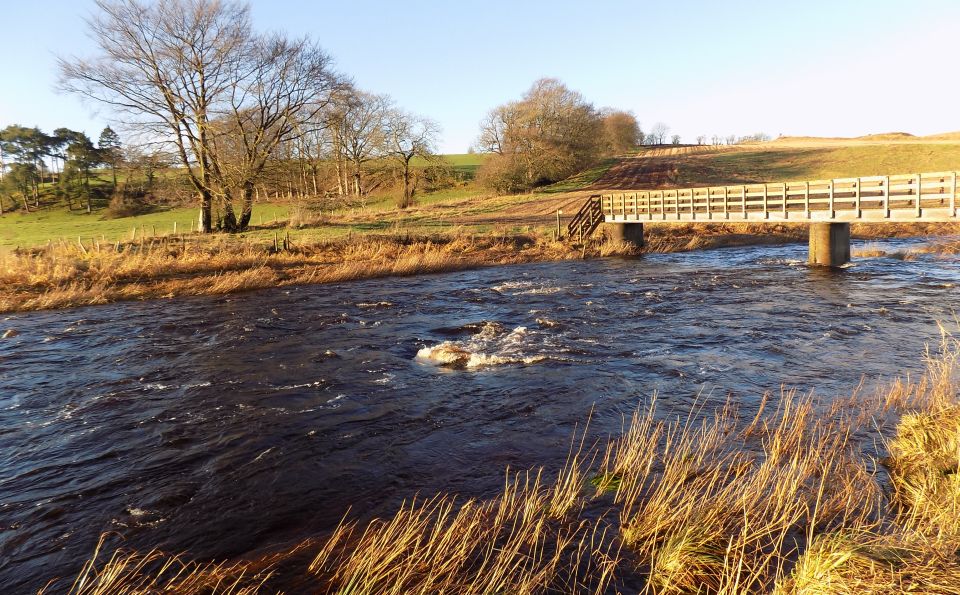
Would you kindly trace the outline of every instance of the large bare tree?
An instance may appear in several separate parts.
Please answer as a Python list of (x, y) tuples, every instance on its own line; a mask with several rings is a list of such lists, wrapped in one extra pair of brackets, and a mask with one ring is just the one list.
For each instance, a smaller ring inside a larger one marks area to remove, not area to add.
[[(212, 204), (222, 200), (224, 229), (244, 229), (250, 221), (254, 186), (271, 155), (281, 144), (304, 133), (304, 123), (317, 121), (314, 116), (324, 109), (340, 82), (332, 70), (330, 57), (308, 38), (292, 40), (278, 34), (266, 35), (253, 32), (248, 4), (225, 0), (95, 0), (100, 12), (87, 22), (99, 52), (91, 59), (60, 59), (61, 87), (115, 108), (128, 126), (173, 144), (179, 162), (200, 198), (200, 228), (207, 233), (212, 230)], [(242, 205), (239, 218), (235, 216), (234, 203)]]
[(394, 109), (389, 112), (386, 121), (385, 132), (386, 138), (385, 149), (387, 157), (397, 165), (403, 185), (403, 195), (400, 208), (411, 206), (415, 188), (413, 177), (412, 160), (417, 157), (429, 159), (434, 155), (435, 147), (439, 133), (439, 126), (430, 119), (414, 115), (398, 109)]
[(386, 130), (392, 102), (389, 96), (372, 94), (351, 89), (338, 95), (331, 107), (328, 124), (333, 146), (337, 152), (336, 159), (342, 170), (349, 164), (351, 183), (347, 183), (345, 170), (338, 172), (342, 180), (342, 189), (345, 194), (364, 195), (363, 175), (365, 164), (384, 155), (386, 150)]

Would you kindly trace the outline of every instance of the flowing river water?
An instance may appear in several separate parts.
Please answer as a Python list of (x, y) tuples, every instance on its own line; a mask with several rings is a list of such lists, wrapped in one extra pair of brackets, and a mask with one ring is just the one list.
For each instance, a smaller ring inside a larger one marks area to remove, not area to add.
[[(954, 257), (870, 258), (836, 272), (807, 267), (805, 245), (727, 249), (693, 253), (510, 266), (446, 274), (259, 291), (240, 295), (166, 300), (7, 316), (0, 325), (20, 332), (0, 346), (0, 593), (34, 593), (52, 576), (72, 577), (92, 552), (101, 533), (111, 532), (110, 547), (153, 548), (218, 559), (255, 554), (331, 530), (348, 510), (358, 520), (393, 513), (405, 498), (444, 491), (483, 497), (502, 487), (505, 468), (560, 468), (575, 430), (594, 410), (589, 432), (599, 437), (620, 430), (623, 417), (657, 393), (660, 410), (684, 415), (696, 400), (734, 400), (748, 408), (783, 385), (824, 395), (848, 394), (864, 378), (868, 386), (922, 367), (924, 346), (939, 341), (938, 321), (952, 322), (960, 304), (960, 259)], [(904, 248), (916, 240), (882, 242), (884, 248)]]

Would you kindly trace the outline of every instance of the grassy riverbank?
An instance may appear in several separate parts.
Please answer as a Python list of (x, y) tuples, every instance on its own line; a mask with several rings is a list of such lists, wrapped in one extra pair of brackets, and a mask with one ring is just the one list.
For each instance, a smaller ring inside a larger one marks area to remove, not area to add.
[(175, 595), (275, 593), (283, 584), (301, 593), (547, 593), (594, 594), (618, 592), (683, 593), (960, 593), (960, 402), (958, 398), (958, 342), (946, 338), (937, 354), (929, 358), (925, 375), (897, 381), (874, 393), (825, 400), (790, 393), (767, 395), (747, 413), (734, 401), (712, 411), (697, 408), (687, 419), (662, 418), (655, 402), (641, 405), (625, 423), (624, 433), (593, 444), (575, 436), (563, 469), (508, 472), (502, 494), (488, 501), (461, 500), (449, 494), (411, 500), (392, 517), (359, 526), (347, 518), (333, 533), (254, 561), (199, 562), (158, 552), (96, 551), (69, 592), (73, 595), (161, 592)]
[[(485, 266), (640, 254), (634, 247), (599, 237), (580, 245), (555, 240), (551, 231), (537, 228), (524, 231), (494, 230), (478, 233), (468, 228), (454, 228), (440, 234), (389, 233), (350, 233), (337, 239), (318, 240), (307, 231), (275, 232), (258, 236), (167, 236), (115, 244), (95, 242), (57, 243), (38, 249), (0, 255), (0, 312), (14, 312), (110, 303), (118, 301), (232, 293), (263, 288), (454, 271)], [(808, 229), (801, 225), (738, 224), (649, 227), (644, 253), (663, 253), (748, 245), (806, 242)], [(854, 225), (854, 237), (869, 239), (960, 232), (956, 225), (926, 225), (880, 226)]]
[[(685, 184), (726, 183), (943, 169), (958, 162), (960, 143), (945, 140), (783, 139), (769, 143), (728, 147), (646, 147), (635, 156), (608, 161), (565, 182), (522, 196), (494, 196), (472, 183), (422, 195), (413, 207), (399, 210), (390, 194), (366, 198), (360, 203), (307, 199), (285, 203), (257, 204), (252, 228), (244, 234), (204, 236), (191, 233), (195, 209), (173, 209), (118, 219), (52, 207), (29, 213), (8, 213), (0, 218), (0, 313), (106, 303), (121, 300), (224, 293), (277, 286), (458, 270), (471, 267), (634, 253), (597, 237), (582, 247), (554, 241), (555, 217), (559, 209), (567, 221), (594, 188), (621, 185), (625, 187), (674, 187)], [(647, 252), (669, 252), (741, 245), (808, 241), (805, 225), (700, 224), (694, 225), (647, 226)], [(853, 237), (861, 239), (959, 234), (960, 224), (854, 224)], [(482, 161), (478, 155), (447, 156), (451, 166), (470, 178)]]

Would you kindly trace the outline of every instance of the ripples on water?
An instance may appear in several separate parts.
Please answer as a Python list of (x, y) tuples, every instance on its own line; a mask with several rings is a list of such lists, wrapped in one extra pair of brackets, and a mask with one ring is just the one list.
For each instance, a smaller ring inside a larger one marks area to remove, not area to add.
[(719, 402), (729, 397), (749, 408), (765, 390), (778, 391), (782, 384), (827, 395), (849, 392), (865, 374), (870, 383), (920, 366), (924, 345), (938, 340), (937, 320), (950, 320), (960, 304), (958, 259), (868, 259), (839, 272), (807, 268), (803, 245), (505, 267), (441, 275), (272, 290), (219, 298), (180, 299), (11, 316), (0, 322), (0, 329), (14, 327), (22, 334), (0, 343), (0, 579), (7, 592), (33, 592), (53, 575), (73, 575), (105, 530), (124, 536), (129, 547), (188, 550), (201, 557), (237, 556), (330, 530), (349, 507), (358, 518), (389, 514), (412, 494), (445, 491), (484, 496), (499, 488), (505, 467), (560, 466), (574, 429), (595, 408), (591, 431), (599, 436), (619, 430), (622, 416), (657, 392), (665, 414), (684, 414), (698, 395)]

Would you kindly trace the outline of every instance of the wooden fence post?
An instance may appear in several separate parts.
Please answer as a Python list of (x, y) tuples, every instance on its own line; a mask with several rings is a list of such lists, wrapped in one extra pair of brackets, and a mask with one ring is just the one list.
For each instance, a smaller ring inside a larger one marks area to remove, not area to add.
[(855, 182), (855, 206), (856, 218), (861, 218), (862, 211), (861, 208), (861, 179), (857, 178)]
[(885, 176), (883, 184), (883, 196), (884, 218), (890, 218), (891, 213), (890, 212), (889, 199), (890, 201), (890, 187), (889, 189), (890, 181), (889, 176)]
[(954, 217), (956, 216), (956, 204), (957, 182), (957, 173), (953, 172), (951, 176), (951, 189), (950, 202), (951, 216)]
[(922, 215), (921, 201), (922, 195), (922, 179), (920, 174), (916, 174), (916, 217), (919, 219)]

